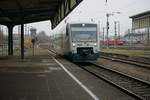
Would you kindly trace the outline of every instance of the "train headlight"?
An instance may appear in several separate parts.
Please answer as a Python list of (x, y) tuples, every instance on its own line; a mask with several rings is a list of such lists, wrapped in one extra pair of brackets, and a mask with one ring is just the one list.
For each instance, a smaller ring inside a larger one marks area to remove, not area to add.
[(72, 45), (74, 48), (76, 44), (74, 43)]
[(94, 46), (97, 46), (97, 43), (94, 43)]

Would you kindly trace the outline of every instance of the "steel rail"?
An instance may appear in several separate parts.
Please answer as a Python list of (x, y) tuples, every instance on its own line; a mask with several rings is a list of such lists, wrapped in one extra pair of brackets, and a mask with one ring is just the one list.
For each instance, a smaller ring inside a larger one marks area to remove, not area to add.
[(110, 60), (118, 62), (125, 63), (132, 65), (136, 65), (136, 66), (145, 68), (150, 69), (150, 64), (142, 62), (140, 62), (132, 60), (125, 59), (121, 58), (113, 57), (107, 56), (109, 57), (103, 56), (101, 56), (101, 58)]
[(145, 64), (150, 65), (150, 63), (148, 62), (139, 61), (138, 59), (138, 61), (133, 59), (127, 59), (131, 57), (128, 55), (119, 54), (113, 53), (105, 53), (103, 51), (101, 56), (108, 57), (116, 58), (124, 60), (126, 60), (138, 63), (143, 64)]
[(100, 65), (96, 63), (90, 62), (91, 64), (96, 66), (100, 68), (107, 69), (105, 70), (110, 70), (111, 71), (119, 74), (133, 79), (139, 81), (143, 83), (147, 83), (145, 84), (150, 85), (150, 82), (148, 81), (143, 80), (139, 78), (137, 78), (133, 76), (129, 75), (119, 71), (112, 69), (102, 65)]
[[(149, 99), (144, 99), (146, 98), (142, 96), (128, 89), (127, 89), (119, 84), (109, 79), (102, 75), (101, 75), (98, 73), (92, 70), (87, 69), (87, 68), (82, 66), (82, 65), (77, 64), (78, 66), (87, 71), (93, 75), (101, 79), (102, 79), (107, 82), (118, 88), (126, 93), (131, 96), (137, 99), (138, 100), (147, 100)], [(148, 82), (134, 77), (123, 73), (117, 71), (109, 68), (106, 68), (103, 66), (98, 65), (94, 63), (90, 63), (93, 65), (98, 68), (100, 68), (111, 71), (111, 72), (116, 73), (124, 77), (126, 77), (130, 80), (136, 80), (133, 82), (137, 81), (143, 84), (146, 84), (146, 86), (150, 86), (150, 83)]]

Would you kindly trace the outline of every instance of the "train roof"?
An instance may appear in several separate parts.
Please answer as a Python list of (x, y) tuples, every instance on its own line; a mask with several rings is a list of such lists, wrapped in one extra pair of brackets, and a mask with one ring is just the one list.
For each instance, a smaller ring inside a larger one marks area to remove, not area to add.
[(99, 23), (91, 22), (69, 22), (66, 24), (97, 24)]

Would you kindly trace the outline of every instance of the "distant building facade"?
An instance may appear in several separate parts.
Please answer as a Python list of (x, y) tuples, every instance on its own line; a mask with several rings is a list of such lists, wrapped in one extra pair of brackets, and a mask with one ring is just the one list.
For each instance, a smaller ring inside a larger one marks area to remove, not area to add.
[(130, 36), (128, 32), (128, 35), (125, 37), (131, 38), (131, 36), (133, 40), (137, 40), (141, 42), (142, 44), (146, 44), (150, 45), (150, 10), (145, 12), (143, 12), (129, 17), (132, 18), (132, 32), (130, 32)]

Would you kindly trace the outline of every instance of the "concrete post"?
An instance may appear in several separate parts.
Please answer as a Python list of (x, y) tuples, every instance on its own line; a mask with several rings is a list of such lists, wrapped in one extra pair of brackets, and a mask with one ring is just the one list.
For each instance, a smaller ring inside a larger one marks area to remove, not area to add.
[(21, 24), (21, 59), (24, 59), (24, 24)]
[(13, 27), (15, 26), (11, 25), (6, 26), (8, 27), (8, 54), (9, 56), (13, 56)]

